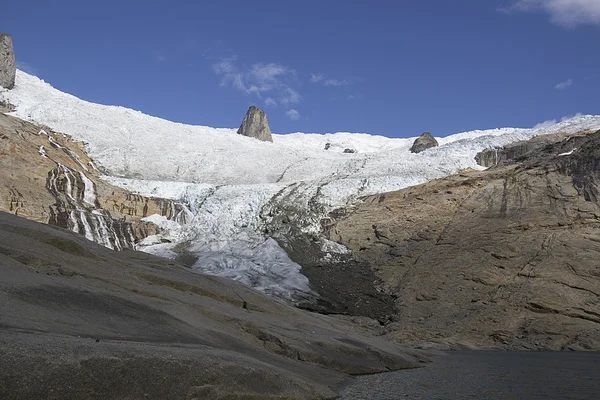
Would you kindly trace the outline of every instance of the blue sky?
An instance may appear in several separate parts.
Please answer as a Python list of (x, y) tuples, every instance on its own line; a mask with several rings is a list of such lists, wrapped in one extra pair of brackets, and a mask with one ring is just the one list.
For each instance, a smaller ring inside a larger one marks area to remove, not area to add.
[(12, 33), (19, 67), (35, 74), (61, 90), (93, 102), (120, 105), (179, 122), (220, 127), (237, 127), (252, 103), (266, 110), (273, 132), (363, 132), (396, 137), (414, 136), (428, 130), (438, 137), (461, 131), (508, 126), (530, 127), (538, 123), (578, 113), (600, 114), (600, 0), (429, 0), (409, 1), (387, 0), (356, 1), (352, 0), (264, 0), (132, 1), (31, 0), (14, 2), (0, 14), (0, 30)]

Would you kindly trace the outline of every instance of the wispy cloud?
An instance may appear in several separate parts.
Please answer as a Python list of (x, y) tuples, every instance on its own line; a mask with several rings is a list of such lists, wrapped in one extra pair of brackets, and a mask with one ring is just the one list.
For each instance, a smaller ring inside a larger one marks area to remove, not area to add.
[(325, 87), (326, 86), (346, 86), (351, 84), (350, 82), (346, 80), (328, 79), (324, 82)]
[(594, 73), (590, 75), (585, 77), (584, 80), (587, 80), (585, 81), (597, 78), (598, 75), (595, 73)]
[(17, 69), (18, 69), (27, 73), (28, 74), (36, 76), (38, 75), (38, 69), (34, 67), (30, 64), (22, 61), (17, 61)]
[[(533, 127), (534, 129), (539, 128), (544, 128), (552, 126), (558, 123), (559, 121), (556, 119), (550, 119), (552, 120), (547, 120), (543, 122), (537, 124)], [(560, 122), (561, 122), (571, 119), (575, 117), (578, 117), (584, 115), (581, 113), (577, 113), (573, 115), (567, 115), (560, 118)]]
[(558, 84), (554, 86), (554, 89), (561, 90), (562, 90), (566, 89), (572, 86), (573, 82), (572, 78)]
[(300, 118), (300, 114), (297, 110), (293, 109), (290, 109), (284, 113), (284, 115), (292, 120), (299, 120)]
[(312, 73), (310, 79), (311, 82), (314, 83), (318, 83), (322, 81), (325, 77), (323, 73)]
[(276, 106), (278, 103), (283, 104), (298, 103), (301, 99), (301, 95), (294, 89), (290, 86), (296, 74), (295, 70), (279, 64), (273, 63), (258, 63), (253, 65), (249, 68), (244, 68), (238, 65), (237, 56), (231, 56), (226, 58), (222, 58), (213, 64), (213, 70), (217, 75), (221, 77), (220, 86), (225, 87), (230, 86), (246, 94), (252, 94), (261, 99), (268, 94), (264, 101), (266, 106)]
[(328, 78), (326, 80), (326, 77), (324, 73), (312, 73), (310, 77), (310, 82), (313, 83), (321, 83), (325, 86), (345, 86), (350, 85), (353, 83), (350, 81), (345, 79), (343, 80)]
[(301, 98), (300, 94), (296, 91), (293, 89), (289, 87), (288, 87), (283, 90), (283, 93), (279, 98), (280, 103), (285, 105), (288, 104), (296, 104), (300, 102)]
[(533, 129), (544, 128), (549, 127), (556, 124), (557, 122), (556, 118), (551, 120), (547, 120), (543, 122), (536, 124), (533, 128)]
[(551, 22), (560, 25), (572, 28), (584, 24), (600, 24), (600, 1), (596, 0), (518, 0), (507, 6), (503, 6), (496, 8), (500, 12), (507, 13), (530, 12), (543, 11), (550, 15)]

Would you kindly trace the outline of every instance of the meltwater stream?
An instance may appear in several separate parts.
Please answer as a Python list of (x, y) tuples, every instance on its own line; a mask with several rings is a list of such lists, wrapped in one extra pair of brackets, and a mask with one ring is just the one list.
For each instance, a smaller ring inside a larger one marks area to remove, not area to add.
[(546, 352), (516, 352), (466, 351), (454, 352), (438, 357), (424, 368), (358, 377), (342, 394), (342, 400), (387, 400), (398, 399), (451, 400), (482, 399), (499, 400), (532, 400), (539, 399), (600, 400), (600, 353)]

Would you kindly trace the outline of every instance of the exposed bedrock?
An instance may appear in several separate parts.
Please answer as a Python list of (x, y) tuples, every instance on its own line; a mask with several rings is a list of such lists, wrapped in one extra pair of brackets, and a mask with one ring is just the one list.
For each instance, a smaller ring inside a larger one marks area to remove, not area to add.
[[(341, 211), (329, 228), (329, 239), (346, 245), (352, 252), (352, 260), (374, 274), (383, 284), (383, 292), (396, 296), (395, 313), (379, 333), (399, 342), (428, 344), (441, 347), (573, 350), (600, 350), (600, 205), (598, 201), (600, 173), (600, 131), (549, 144), (530, 153), (514, 164), (481, 172), (469, 171), (396, 192), (367, 197), (355, 207)], [(340, 290), (337, 282), (324, 278), (319, 282), (323, 294)]]
[(99, 178), (100, 174), (94, 162), (88, 157), (81, 144), (73, 141), (67, 136), (54, 132), (48, 128), (40, 126), (0, 113), (0, 210), (40, 222), (67, 228), (107, 247), (118, 250), (132, 248), (140, 239), (157, 233), (158, 226), (141, 220), (148, 215), (158, 214), (180, 223), (184, 223), (190, 219), (190, 212), (181, 204), (167, 200), (136, 195), (109, 184)]
[(335, 399), (335, 389), (350, 374), (361, 374), (416, 367), (426, 360), (424, 353), (386, 342), (374, 337), (353, 332), (353, 326), (336, 318), (311, 314), (272, 299), (232, 280), (199, 274), (173, 261), (134, 251), (113, 252), (68, 231), (0, 212), (0, 393), (2, 399), (72, 398), (223, 399)]

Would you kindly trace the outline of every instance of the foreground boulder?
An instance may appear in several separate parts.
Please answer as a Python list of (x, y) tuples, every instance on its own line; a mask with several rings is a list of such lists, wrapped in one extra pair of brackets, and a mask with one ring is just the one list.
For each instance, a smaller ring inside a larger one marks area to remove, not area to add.
[(232, 280), (199, 274), (172, 261), (133, 251), (114, 252), (71, 232), (0, 212), (0, 399), (72, 398), (221, 399), (322, 399), (335, 397), (335, 389), (350, 374), (361, 374), (413, 367), (424, 360), (423, 353), (352, 332), (353, 327), (343, 320), (308, 313), (274, 300)]
[(415, 140), (410, 150), (413, 153), (419, 153), (430, 148), (439, 146), (437, 141), (429, 132), (425, 132)]
[(247, 112), (237, 133), (246, 136), (255, 138), (259, 140), (272, 142), (272, 134), (268, 122), (266, 114), (263, 110), (252, 105)]
[(12, 41), (12, 37), (6, 33), (0, 33), (0, 87), (3, 87), (7, 89), (12, 89), (15, 83), (16, 69), (16, 64)]

